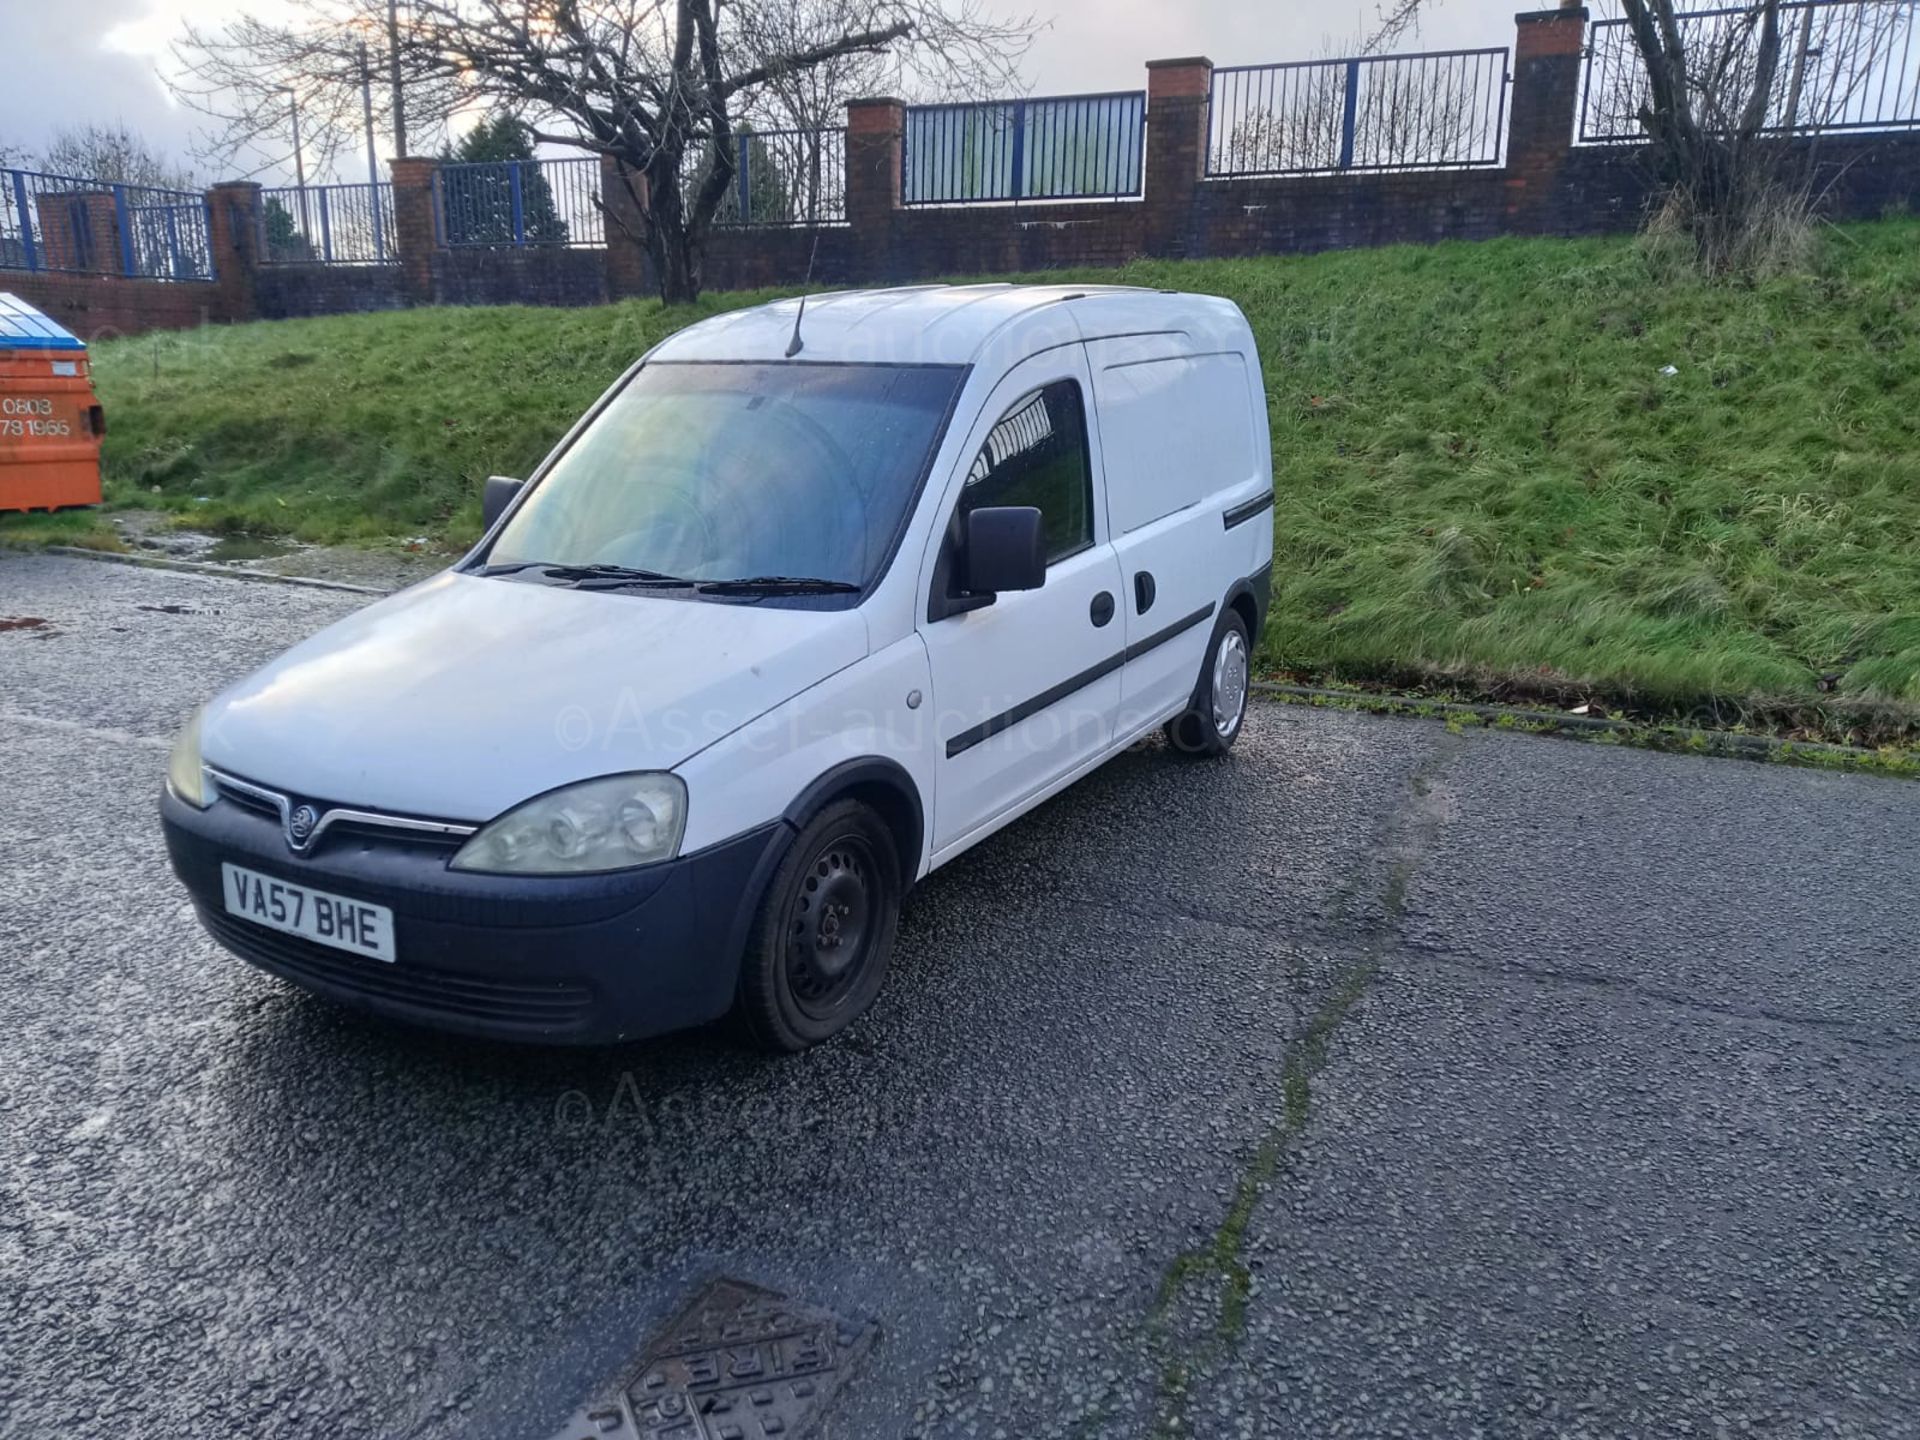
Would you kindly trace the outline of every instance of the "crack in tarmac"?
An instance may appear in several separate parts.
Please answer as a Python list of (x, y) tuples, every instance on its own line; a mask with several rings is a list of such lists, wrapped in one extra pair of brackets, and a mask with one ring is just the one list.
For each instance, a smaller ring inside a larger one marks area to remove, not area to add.
[(1628, 977), (1595, 972), (1556, 969), (1510, 960), (1490, 964), (1469, 954), (1428, 941), (1409, 946), (1431, 961), (1477, 975), (1516, 977), (1543, 986), (1563, 985), (1572, 988), (1611, 992), (1647, 1001), (1675, 1011), (1732, 1020), (1755, 1021), (1787, 1028), (1814, 1030), (1833, 1041), (1867, 1053), (1900, 1055), (1920, 1051), (1920, 1044), (1890, 1033), (1875, 1039), (1857, 1021), (1781, 1011), (1758, 1006), (1741, 1006), (1698, 999)]
[[(1452, 812), (1451, 797), (1439, 781), (1467, 743), (1459, 733), (1439, 735), (1431, 752), (1409, 778), (1410, 795), (1387, 818), (1376, 853), (1390, 862), (1377, 894), (1382, 914), (1359, 925), (1357, 955), (1337, 974), (1332, 989), (1286, 1057), (1283, 1076), (1284, 1111), (1280, 1121), (1259, 1144), (1234, 1193), (1234, 1199), (1210, 1241), (1182, 1252), (1169, 1264), (1147, 1325), (1147, 1347), (1158, 1354), (1158, 1405), (1156, 1434), (1177, 1435), (1185, 1429), (1185, 1407), (1197, 1371), (1223, 1359), (1241, 1339), (1252, 1275), (1243, 1255), (1247, 1234), (1263, 1197), (1310, 1120), (1313, 1079), (1326, 1064), (1335, 1033), (1363, 998), (1387, 948), (1399, 939), (1409, 885)], [(1363, 863), (1335, 894), (1328, 920), (1331, 929), (1368, 890)], [(1209, 1335), (1198, 1324), (1209, 1304), (1214, 1312)]]

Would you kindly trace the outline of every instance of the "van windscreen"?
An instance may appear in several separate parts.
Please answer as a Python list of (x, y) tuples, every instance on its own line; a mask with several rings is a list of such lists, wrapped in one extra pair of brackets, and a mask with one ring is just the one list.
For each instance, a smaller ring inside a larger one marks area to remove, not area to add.
[(574, 441), (510, 519), (487, 556), (488, 565), (618, 566), (701, 582), (767, 576), (798, 576), (864, 587), (876, 579), (913, 500), (965, 371), (963, 367), (783, 363), (657, 363), (644, 367)]

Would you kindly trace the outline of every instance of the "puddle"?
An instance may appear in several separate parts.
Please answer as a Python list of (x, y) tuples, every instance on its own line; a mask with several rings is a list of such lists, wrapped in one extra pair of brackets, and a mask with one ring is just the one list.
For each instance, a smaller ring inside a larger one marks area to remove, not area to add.
[(208, 563), (240, 563), (279, 558), (293, 553), (298, 547), (286, 542), (259, 537), (240, 535), (221, 537), (196, 557)]
[(219, 535), (180, 527), (178, 517), (167, 512), (133, 510), (113, 512), (106, 517), (132, 554), (223, 566), (233, 570), (339, 582), (381, 590), (395, 590), (427, 578), (457, 559), (458, 552), (437, 550), (421, 539), (403, 545), (395, 541), (367, 547), (314, 545), (283, 537), (243, 534)]

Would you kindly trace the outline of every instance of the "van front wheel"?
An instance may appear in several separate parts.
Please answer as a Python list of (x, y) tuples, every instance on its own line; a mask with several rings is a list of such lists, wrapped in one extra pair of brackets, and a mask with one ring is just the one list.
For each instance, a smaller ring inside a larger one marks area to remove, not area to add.
[(897, 847), (885, 824), (871, 808), (853, 799), (827, 805), (800, 831), (763, 895), (740, 976), (737, 1011), (753, 1041), (767, 1050), (792, 1053), (814, 1046), (838, 1034), (869, 1007), (884, 979), (897, 929), (902, 891)]
[(1164, 727), (1169, 742), (1182, 753), (1197, 756), (1221, 756), (1231, 747), (1243, 727), (1250, 686), (1251, 670), (1250, 647), (1245, 622), (1236, 610), (1228, 609), (1213, 634), (1189, 708)]

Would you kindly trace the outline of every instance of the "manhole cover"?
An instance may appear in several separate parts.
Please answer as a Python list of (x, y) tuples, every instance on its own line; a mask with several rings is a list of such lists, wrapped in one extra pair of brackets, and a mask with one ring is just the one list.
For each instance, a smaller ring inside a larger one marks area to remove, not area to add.
[(601, 1440), (643, 1437), (654, 1440), (804, 1440), (873, 1341), (877, 1329), (742, 1282), (723, 1279), (708, 1286), (648, 1345), (637, 1368), (612, 1395), (582, 1408), (552, 1440)]

